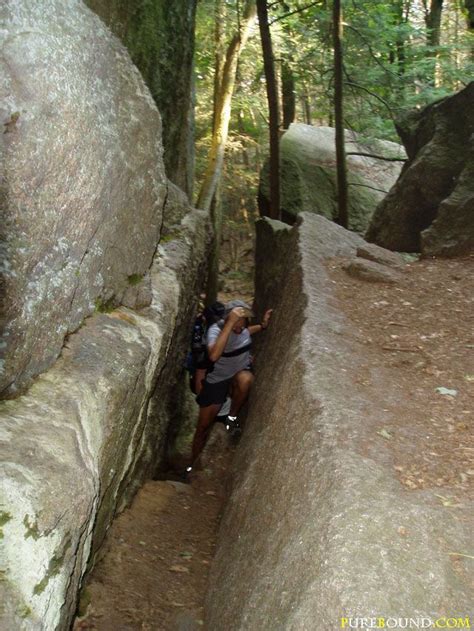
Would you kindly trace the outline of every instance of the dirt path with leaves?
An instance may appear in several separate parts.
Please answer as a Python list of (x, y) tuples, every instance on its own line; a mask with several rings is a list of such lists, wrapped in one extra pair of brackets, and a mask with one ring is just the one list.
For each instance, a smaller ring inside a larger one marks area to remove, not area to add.
[(370, 402), (372, 389), (385, 394), (385, 404), (381, 414), (385, 421), (374, 440), (383, 439), (393, 455), (395, 473), (401, 484), (408, 490), (442, 487), (437, 497), (444, 506), (463, 506), (474, 498), (474, 257), (454, 260), (428, 259), (405, 265), (402, 279), (394, 285), (369, 283), (349, 277), (342, 269), (341, 261), (336, 259), (328, 264), (339, 303), (350, 325), (353, 342), (364, 349), (367, 360), (364, 370), (353, 377), (365, 389)]
[(85, 630), (106, 631), (190, 631), (203, 628), (205, 596), (210, 565), (213, 557), (217, 530), (226, 492), (227, 473), (234, 448), (229, 442), (223, 426), (218, 424), (204, 459), (204, 468), (194, 474), (190, 484), (175, 480), (147, 482), (138, 493), (130, 508), (124, 511), (114, 522), (108, 534), (102, 556), (83, 589), (79, 614), (73, 626), (74, 631)]

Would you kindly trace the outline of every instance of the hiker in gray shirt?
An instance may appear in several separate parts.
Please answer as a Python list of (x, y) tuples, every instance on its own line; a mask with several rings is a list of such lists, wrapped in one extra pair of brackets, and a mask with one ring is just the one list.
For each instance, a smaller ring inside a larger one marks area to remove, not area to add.
[(226, 426), (229, 429), (238, 428), (237, 414), (247, 398), (254, 379), (252, 372), (250, 351), (252, 335), (266, 329), (269, 323), (272, 313), (271, 309), (266, 311), (261, 324), (248, 325), (248, 318), (253, 316), (250, 307), (244, 302), (240, 300), (233, 300), (225, 305), (225, 315), (224, 320), (211, 326), (208, 331), (206, 341), (209, 360), (214, 363), (213, 368), (208, 371), (200, 392), (196, 399), (200, 407), (198, 422), (192, 445), (192, 463), (194, 463), (204, 447), (209, 429), (216, 417), (230, 390), (232, 399)]

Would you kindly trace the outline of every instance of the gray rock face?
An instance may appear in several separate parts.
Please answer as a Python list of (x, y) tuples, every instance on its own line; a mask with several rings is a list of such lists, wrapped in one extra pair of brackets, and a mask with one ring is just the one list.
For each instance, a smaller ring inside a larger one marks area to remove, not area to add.
[[(437, 616), (453, 611), (464, 612), (473, 595), (466, 576), (454, 571), (448, 551), (470, 545), (473, 518), (466, 506), (456, 520), (439, 502), (430, 489), (407, 494), (394, 475), (391, 457), (372, 439), (387, 404), (384, 391), (367, 400), (366, 390), (353, 381), (365, 363), (338, 307), (334, 287), (327, 273), (319, 243), (324, 240), (325, 251), (352, 257), (362, 242), (336, 225), (325, 231), (327, 220), (304, 212), (301, 225), (295, 227), (283, 244), (279, 232), (272, 243), (270, 224), (259, 230), (257, 248), (274, 253), (269, 270), (274, 274), (276, 261), (281, 260), (280, 277), (287, 280), (276, 288), (271, 304), (276, 308), (258, 364), (246, 427), (236, 455), (232, 492), (221, 523), (217, 553), (211, 574), (211, 587), (207, 606), (208, 628), (217, 631), (319, 631), (340, 629), (342, 616)], [(398, 527), (411, 531), (408, 537), (399, 536)], [(268, 273), (264, 265), (259, 273)]]
[[(425, 256), (440, 256), (445, 257), (460, 256), (474, 252), (474, 133), (470, 141), (470, 150), (469, 154), (454, 191), (445, 199), (440, 204), (437, 215), (431, 226), (422, 232), (422, 251)], [(474, 107), (474, 98), (472, 106)]]
[(428, 106), (422, 111), (413, 113), (399, 124), (399, 132), (407, 150), (409, 160), (395, 185), (377, 208), (367, 232), (367, 239), (389, 249), (410, 252), (421, 252), (426, 255), (451, 256), (465, 255), (474, 249), (474, 81), (460, 92)]
[(4, 293), (1, 346), (4, 353), (0, 390), (12, 397), (36, 375), (48, 368), (57, 358), (66, 335), (77, 329), (88, 314), (111, 304), (119, 304), (129, 285), (129, 278), (143, 275), (149, 269), (160, 233), (166, 185), (162, 156), (160, 116), (146, 86), (122, 45), (89, 9), (74, 0), (5, 0), (0, 9), (0, 65), (3, 70), (0, 81), (0, 120), (3, 124), (2, 145), (4, 176), (0, 198), (4, 229), (1, 246)]
[[(336, 182), (335, 132), (333, 128), (325, 127), (314, 127), (294, 122), (281, 139), (281, 199), (282, 215), (284, 220), (293, 223), (300, 212), (313, 212), (334, 220), (337, 216)], [(364, 232), (377, 205), (395, 182), (400, 172), (401, 162), (389, 162), (361, 156), (348, 156), (348, 181), (352, 184), (349, 188), (349, 224), (351, 229)], [(347, 132), (346, 140), (348, 152), (352, 151), (379, 155), (390, 158), (405, 158), (404, 150), (401, 146), (391, 142), (377, 141), (368, 146), (356, 138), (355, 134)], [(259, 204), (262, 212), (269, 205), (268, 169), (264, 170), (261, 177), (259, 196)]]
[(76, 606), (78, 588), (87, 566), (91, 564), (115, 513), (123, 508), (146, 478), (152, 477), (162, 463), (169, 428), (179, 415), (179, 402), (182, 398), (183, 366), (195, 304), (191, 297), (198, 295), (204, 272), (209, 241), (208, 218), (200, 211), (192, 211), (182, 220), (178, 234), (159, 247), (150, 273), (153, 298), (151, 305), (138, 313), (122, 307), (108, 314), (97, 314), (87, 319), (83, 327), (69, 337), (60, 357), (52, 368), (37, 378), (27, 394), (2, 403), (0, 422), (2, 428), (1, 513), (4, 579), (0, 583), (0, 601), (6, 605), (0, 628), (18, 631), (47, 631), (68, 629)]

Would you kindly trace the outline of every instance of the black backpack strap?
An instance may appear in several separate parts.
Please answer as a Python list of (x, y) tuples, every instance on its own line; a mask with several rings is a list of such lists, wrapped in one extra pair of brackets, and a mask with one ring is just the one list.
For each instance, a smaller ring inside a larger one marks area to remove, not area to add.
[(252, 346), (252, 343), (250, 343), (246, 345), (233, 351), (227, 352), (222, 353), (222, 357), (227, 357), (225, 358), (233, 357), (237, 356), (246, 352), (250, 350)]

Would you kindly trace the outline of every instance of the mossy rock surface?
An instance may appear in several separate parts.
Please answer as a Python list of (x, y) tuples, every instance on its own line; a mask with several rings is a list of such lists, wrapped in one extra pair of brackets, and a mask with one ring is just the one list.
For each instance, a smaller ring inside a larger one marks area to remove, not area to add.
[(126, 47), (133, 61), (140, 71), (157, 105), (163, 119), (163, 132), (164, 159), (168, 177), (190, 195), (192, 183), (192, 84), (192, 77), (194, 46), (194, 25), (197, 0), (139, 0), (132, 2), (128, 0), (86, 0), (86, 4), (100, 17), (121, 40)]

